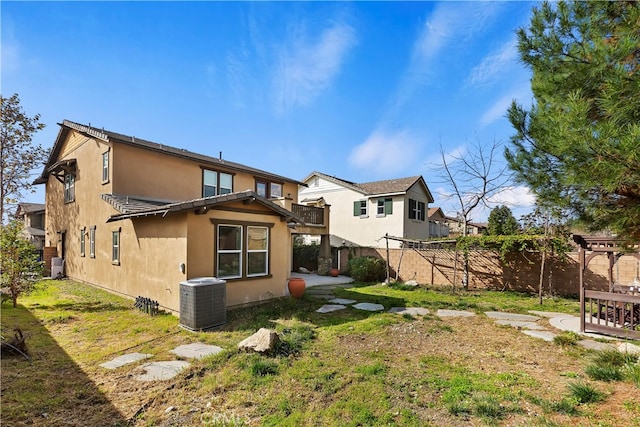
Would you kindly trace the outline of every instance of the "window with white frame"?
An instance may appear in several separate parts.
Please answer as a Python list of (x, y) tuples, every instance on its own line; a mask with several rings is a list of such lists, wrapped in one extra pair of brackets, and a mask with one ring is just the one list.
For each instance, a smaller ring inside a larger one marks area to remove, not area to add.
[(408, 217), (415, 220), (424, 221), (425, 219), (425, 208), (426, 206), (424, 202), (418, 201), (409, 198), (409, 204)]
[(233, 176), (230, 174), (211, 170), (203, 169), (203, 197), (208, 197), (233, 193)]
[(221, 223), (211, 220), (216, 226), (216, 262), (215, 273), (217, 277), (225, 279), (250, 278), (268, 276), (270, 269), (270, 231), (273, 224), (263, 223)]
[(107, 151), (102, 154), (102, 182), (105, 183), (109, 181), (109, 151)]
[(366, 199), (362, 200), (354, 201), (354, 211), (353, 216), (367, 217), (368, 214), (367, 209), (368, 203)]
[(268, 240), (269, 234), (269, 230), (267, 227), (255, 226), (247, 226), (247, 277), (258, 276), (262, 276), (268, 274), (268, 250), (269, 244)]
[(240, 225), (229, 225), (221, 224), (217, 226), (217, 272), (216, 277), (224, 279), (227, 278), (237, 278), (242, 277), (242, 271), (243, 227)]
[(89, 250), (89, 254), (91, 258), (95, 258), (95, 250), (96, 230), (96, 226), (92, 226), (91, 228), (90, 226), (89, 237), (89, 246), (90, 246)]
[(75, 178), (74, 174), (66, 172), (64, 176), (64, 202), (67, 203), (75, 201)]
[(118, 229), (119, 230), (112, 231), (112, 263), (115, 264), (119, 265), (120, 263), (120, 230)]
[(392, 198), (378, 198), (377, 201), (377, 216), (384, 216), (392, 214), (393, 203)]
[(85, 257), (86, 251), (86, 227), (84, 227), (80, 229), (80, 255), (81, 257)]

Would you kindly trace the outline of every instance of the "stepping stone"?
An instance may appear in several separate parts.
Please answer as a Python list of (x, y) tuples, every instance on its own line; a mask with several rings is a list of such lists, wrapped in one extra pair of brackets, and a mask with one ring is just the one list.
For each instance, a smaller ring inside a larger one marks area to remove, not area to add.
[(213, 345), (209, 345), (201, 343), (191, 343), (193, 344), (181, 345), (170, 351), (171, 353), (175, 354), (180, 357), (194, 359), (201, 359), (201, 358), (220, 353), (223, 349), (220, 347)]
[(563, 316), (549, 319), (550, 325), (554, 327), (563, 331), (573, 331), (583, 336), (594, 338), (601, 338), (609, 340), (616, 340), (616, 338), (614, 337), (596, 333), (580, 333), (580, 318), (575, 316)]
[(496, 320), (496, 324), (509, 326), (526, 329), (535, 330), (544, 330), (545, 328), (535, 322), (531, 322), (512, 320)]
[(467, 311), (456, 310), (440, 309), (439, 309), (436, 314), (440, 317), (470, 317), (475, 316), (475, 313)]
[(407, 314), (413, 316), (423, 316), (429, 314), (429, 310), (425, 308), (419, 307), (392, 307), (388, 312), (395, 313), (402, 315)]
[(522, 330), (523, 333), (532, 337), (542, 339), (549, 342), (553, 342), (554, 338), (556, 334), (548, 331), (526, 330)]
[(115, 369), (126, 365), (132, 363), (152, 357), (152, 354), (130, 353), (131, 354), (126, 354), (118, 357), (108, 362), (102, 364), (98, 366), (108, 369)]
[(328, 301), (329, 303), (345, 305), (349, 305), (355, 303), (356, 301), (357, 300), (339, 298), (335, 298), (333, 299)]
[(146, 381), (167, 380), (172, 378), (179, 374), (183, 370), (189, 366), (189, 363), (185, 361), (165, 361), (161, 362), (155, 362), (147, 363), (141, 366), (145, 373), (136, 376), (135, 379), (139, 381)]
[(557, 312), (547, 312), (543, 311), (529, 310), (528, 312), (534, 315), (541, 317), (549, 318), (562, 317), (574, 317), (570, 314)]
[(512, 313), (500, 312), (485, 312), (486, 316), (493, 319), (508, 320), (517, 321), (534, 322), (540, 319), (539, 317), (530, 315), (525, 315)]
[(380, 304), (370, 303), (359, 303), (355, 305), (352, 307), (360, 310), (375, 312), (384, 310), (384, 306)]
[(620, 342), (618, 345), (618, 349), (620, 352), (627, 353), (635, 355), (639, 355), (640, 353), (640, 347), (637, 345), (630, 343), (624, 342)]
[(598, 342), (593, 340), (589, 340), (585, 339), (586, 340), (582, 340), (578, 341), (578, 345), (590, 350), (594, 350), (598, 351), (614, 349), (615, 348), (613, 345), (606, 343)]
[(348, 308), (344, 305), (338, 304), (326, 304), (316, 310), (316, 312), (321, 313), (328, 313)]

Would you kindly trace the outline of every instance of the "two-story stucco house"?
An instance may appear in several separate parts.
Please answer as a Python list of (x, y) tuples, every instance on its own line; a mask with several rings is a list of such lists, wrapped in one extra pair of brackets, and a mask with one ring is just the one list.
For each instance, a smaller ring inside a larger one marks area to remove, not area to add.
[(34, 246), (41, 259), (43, 254), (45, 231), (44, 232), (45, 223), (45, 205), (38, 203), (27, 203), (25, 202), (18, 205), (15, 215), (16, 218), (22, 220), (24, 224), (23, 234)]
[[(299, 187), (298, 197), (304, 204), (320, 200), (331, 206), (330, 230), (332, 235), (355, 243), (361, 246), (374, 247), (382, 247), (386, 246), (385, 235), (410, 239), (427, 239), (429, 235), (429, 225), (427, 216), (428, 204), (434, 201), (431, 192), (422, 176), (417, 176), (364, 183), (356, 183), (317, 172), (313, 172), (302, 181), (305, 185)], [(390, 240), (389, 247), (399, 247), (401, 242)]]
[(68, 277), (132, 297), (142, 296), (158, 301), (162, 307), (177, 312), (180, 308), (179, 296), (180, 282), (197, 277), (216, 277), (227, 281), (227, 306), (239, 306), (286, 295), (286, 283), (292, 267), (292, 227), (305, 225), (301, 215), (296, 215), (298, 181), (216, 157), (212, 157), (65, 120), (60, 126), (60, 130), (42, 174), (34, 183), (46, 184), (46, 246), (57, 248), (57, 256), (64, 258), (65, 273)]

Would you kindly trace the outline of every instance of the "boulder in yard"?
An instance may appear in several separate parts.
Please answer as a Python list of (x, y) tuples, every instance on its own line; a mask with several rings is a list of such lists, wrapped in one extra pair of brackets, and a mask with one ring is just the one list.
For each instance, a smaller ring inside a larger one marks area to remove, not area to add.
[(245, 339), (238, 344), (238, 349), (245, 351), (254, 351), (260, 353), (269, 353), (273, 351), (279, 342), (279, 336), (275, 331), (265, 328), (261, 328), (256, 333)]

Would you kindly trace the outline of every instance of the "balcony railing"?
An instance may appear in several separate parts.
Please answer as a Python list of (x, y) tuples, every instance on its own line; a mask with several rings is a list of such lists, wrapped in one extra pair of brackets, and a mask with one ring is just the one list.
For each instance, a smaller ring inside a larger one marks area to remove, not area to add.
[(324, 225), (324, 208), (297, 204), (292, 204), (292, 212), (301, 218), (308, 225)]

